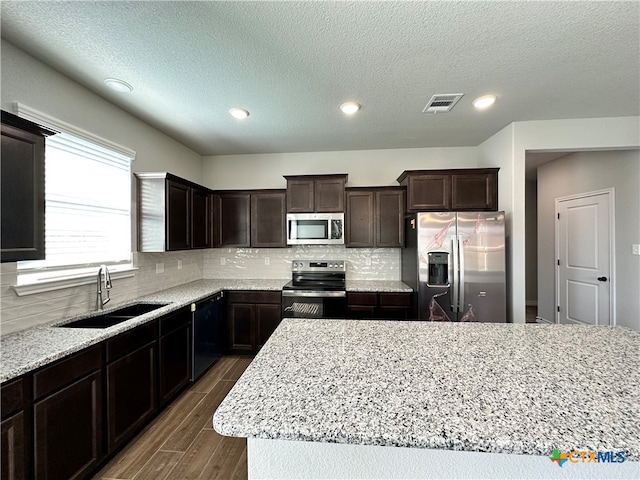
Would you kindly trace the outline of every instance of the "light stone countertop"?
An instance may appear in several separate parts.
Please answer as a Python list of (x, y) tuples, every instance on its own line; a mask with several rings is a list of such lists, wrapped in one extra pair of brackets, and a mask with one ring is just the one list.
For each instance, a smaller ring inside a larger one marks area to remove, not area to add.
[(626, 460), (640, 461), (640, 333), (621, 327), (424, 322), (285, 319), (216, 411), (213, 422), (215, 430), (224, 435), (255, 438), (535, 455), (552, 455), (554, 449), (566, 452), (578, 449), (606, 451), (626, 451)]
[(413, 291), (411, 287), (400, 281), (361, 280), (351, 280), (347, 279), (346, 284), (346, 290), (353, 292), (374, 292), (397, 293), (409, 293)]
[[(169, 305), (105, 329), (68, 328), (58, 328), (58, 326), (82, 318), (93, 316), (99, 312), (93, 312), (68, 318), (6, 335), (0, 338), (0, 383), (12, 379), (140, 325), (165, 315), (180, 308), (224, 290), (280, 290), (290, 279), (207, 279), (196, 281), (141, 297), (126, 303), (112, 306), (99, 313), (105, 313), (129, 304), (139, 302), (165, 304)], [(369, 291), (412, 291), (404, 283), (391, 281), (348, 281), (346, 289), (353, 287), (359, 289), (367, 284)]]

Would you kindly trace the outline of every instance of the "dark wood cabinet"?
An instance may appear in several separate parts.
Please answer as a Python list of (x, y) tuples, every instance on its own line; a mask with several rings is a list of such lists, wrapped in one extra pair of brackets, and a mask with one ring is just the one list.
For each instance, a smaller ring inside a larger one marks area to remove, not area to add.
[(166, 250), (185, 250), (191, 248), (190, 241), (190, 189), (187, 185), (171, 180), (167, 180), (166, 185), (166, 207), (167, 211), (166, 218)]
[(108, 452), (111, 453), (135, 434), (155, 414), (157, 405), (156, 398), (156, 322), (151, 322), (126, 332), (106, 341), (106, 358), (107, 438)]
[(351, 188), (346, 190), (346, 212), (345, 243), (346, 247), (402, 247), (404, 242), (404, 228), (403, 224), (405, 195), (404, 189), (395, 187), (379, 187), (377, 188)]
[(286, 192), (282, 190), (251, 190), (253, 191), (215, 192), (214, 201), (215, 246), (222, 247), (286, 247), (286, 215), (285, 206)]
[(34, 477), (40, 479), (67, 479), (84, 477), (95, 468), (103, 457), (102, 428), (103, 411), (102, 390), (102, 346), (99, 345), (69, 357), (41, 370), (33, 375), (33, 387), (35, 400), (33, 408), (34, 428)]
[(426, 170), (406, 171), (398, 178), (398, 182), (407, 188), (407, 203), (406, 208), (408, 212), (431, 211), (469, 211), (473, 210), (494, 211), (498, 209), (498, 168), (487, 168), (485, 169)]
[(251, 246), (263, 248), (286, 247), (286, 191), (279, 191), (251, 193)]
[(347, 292), (347, 313), (349, 318), (360, 319), (375, 319), (406, 320), (411, 318), (412, 294), (407, 292)]
[(208, 248), (212, 246), (211, 231), (211, 212), (210, 191), (204, 187), (166, 172), (159, 173), (136, 173), (137, 181), (138, 235), (138, 250), (142, 252), (153, 252), (174, 251), (201, 248)]
[(338, 212), (344, 212), (344, 198), (345, 186), (347, 179), (347, 174), (336, 174), (334, 175), (290, 176), (285, 176), (287, 183), (287, 213)]
[(226, 192), (214, 195), (214, 230), (215, 246), (249, 247), (251, 242), (250, 229), (251, 215), (250, 217), (251, 198), (249, 193), (236, 193)]
[(281, 322), (281, 291), (233, 291), (227, 293), (227, 326), (229, 338), (228, 343), (229, 350), (234, 353), (254, 354), (258, 351)]
[(0, 170), (0, 260), (4, 262), (24, 260), (36, 260), (45, 258), (45, 194), (44, 169), (45, 137), (56, 133), (8, 112), (2, 111)]
[(30, 421), (31, 395), (29, 388), (30, 377), (22, 377), (18, 379), (8, 382), (1, 387), (1, 411), (2, 415), (0, 445), (1, 453), (0, 462), (1, 480), (21, 480), (32, 476), (30, 466), (30, 453), (31, 425)]
[(202, 248), (212, 248), (211, 210), (211, 193), (207, 190), (192, 188), (191, 191), (191, 247), (195, 249)]
[(158, 365), (159, 381), (158, 390), (160, 406), (164, 406), (189, 383), (191, 376), (191, 313), (189, 309), (184, 309), (178, 312), (165, 317), (159, 320), (159, 331), (158, 350), (159, 360)]

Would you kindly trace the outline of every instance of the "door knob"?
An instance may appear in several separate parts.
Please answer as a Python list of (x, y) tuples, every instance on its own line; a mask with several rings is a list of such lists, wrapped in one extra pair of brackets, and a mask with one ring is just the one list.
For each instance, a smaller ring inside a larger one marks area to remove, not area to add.
[(600, 276), (602, 277), (597, 277), (597, 280), (602, 282), (606, 282), (607, 281), (607, 277), (605, 276)]

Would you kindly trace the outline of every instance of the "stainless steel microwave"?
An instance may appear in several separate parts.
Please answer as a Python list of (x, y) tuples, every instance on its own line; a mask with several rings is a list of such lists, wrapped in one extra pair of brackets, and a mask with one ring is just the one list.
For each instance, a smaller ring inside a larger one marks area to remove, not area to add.
[(344, 213), (302, 213), (298, 214), (287, 214), (287, 245), (293, 245), (344, 244)]

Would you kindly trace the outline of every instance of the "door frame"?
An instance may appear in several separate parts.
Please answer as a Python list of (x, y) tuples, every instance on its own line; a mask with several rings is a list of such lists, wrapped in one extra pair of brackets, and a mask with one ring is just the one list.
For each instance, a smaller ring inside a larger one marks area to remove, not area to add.
[[(609, 198), (609, 245), (610, 243), (609, 256), (610, 271), (609, 280), (609, 297), (610, 321), (609, 326), (617, 325), (615, 311), (616, 313), (615, 282), (616, 277), (615, 252), (615, 189), (614, 187), (560, 197), (555, 198), (555, 211), (554, 215), (555, 255), (556, 262), (555, 271), (555, 305), (559, 306), (560, 288), (560, 280), (559, 282), (560, 270), (557, 261), (560, 257), (560, 241), (558, 221), (559, 207), (560, 202), (606, 194)], [(556, 307), (555, 316), (555, 323), (560, 324), (560, 316)]]

